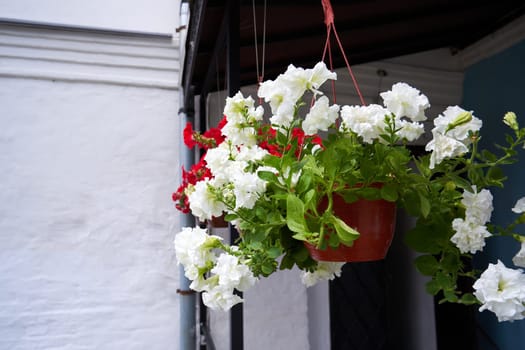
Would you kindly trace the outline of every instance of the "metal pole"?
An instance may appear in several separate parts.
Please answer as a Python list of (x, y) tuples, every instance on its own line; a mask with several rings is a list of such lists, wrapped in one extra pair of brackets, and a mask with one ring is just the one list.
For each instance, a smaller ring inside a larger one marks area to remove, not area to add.
[[(226, 40), (227, 40), (227, 83), (229, 96), (233, 96), (240, 88), (240, 0), (231, 0), (227, 2), (229, 7), (228, 16), (228, 24)], [(243, 307), (241, 302), (231, 309), (230, 326), (231, 350), (243, 350)], [(230, 239), (232, 244), (237, 240), (239, 236), (237, 231), (230, 225)], [(238, 294), (242, 297), (242, 292)]]
[[(177, 291), (180, 298), (179, 323), (179, 350), (196, 350), (196, 294), (189, 287), (191, 281), (185, 277), (182, 264), (179, 269), (179, 288)], [(179, 102), (182, 107), (179, 113), (179, 126), (178, 130), (183, 130), (188, 121), (193, 123), (194, 115), (194, 94), (193, 89), (189, 88), (180, 91), (179, 98)], [(179, 145), (180, 163), (188, 170), (194, 162), (193, 152), (184, 145), (183, 138), (178, 135)], [(180, 23), (186, 26), (189, 22), (189, 5), (186, 1), (182, 1), (180, 9)], [(180, 215), (180, 227), (195, 226), (195, 220), (190, 214)], [(182, 54), (184, 51), (185, 40), (181, 40), (179, 49)]]
[[(179, 330), (179, 349), (184, 350), (196, 350), (196, 293), (189, 288), (191, 281), (184, 276), (184, 269), (182, 264), (179, 269), (179, 288), (177, 291), (180, 297)], [(193, 226), (193, 223), (187, 219), (188, 215), (181, 216), (181, 226)]]
[[(179, 340), (180, 345), (179, 350), (196, 350), (196, 293), (189, 288), (191, 281), (185, 277), (182, 264), (179, 269), (179, 286), (178, 293), (180, 297), (180, 322), (179, 327), (180, 331)], [(182, 137), (180, 146), (179, 146), (181, 158), (181, 162), (187, 170), (193, 163), (193, 155), (183, 143)], [(180, 227), (191, 227), (195, 225), (195, 220), (190, 214), (180, 215)], [(180, 130), (182, 130), (186, 124), (186, 122), (191, 120), (187, 113), (183, 111), (179, 112)]]

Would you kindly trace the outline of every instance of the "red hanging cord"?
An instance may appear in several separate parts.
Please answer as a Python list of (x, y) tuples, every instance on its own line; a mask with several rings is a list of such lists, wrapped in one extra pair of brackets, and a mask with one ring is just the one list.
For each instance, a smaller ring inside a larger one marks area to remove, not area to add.
[[(334, 15), (330, 0), (321, 0), (322, 5), (324, 13), (324, 21), (326, 25), (327, 29), (327, 33), (325, 45), (323, 52), (322, 59), (324, 62), (327, 51), (328, 52), (329, 58), (330, 69), (333, 70), (333, 65), (331, 52), (330, 37), (331, 31), (333, 30), (337, 43), (340, 49), (347, 68), (355, 89), (359, 97), (360, 101), (363, 106), (366, 105), (364, 99), (352, 70), (345, 53), (341, 42), (336, 29), (334, 21)], [(335, 86), (332, 80), (332, 87), (334, 95), (334, 104), (335, 102)]]
[[(258, 44), (257, 35), (258, 37), (257, 28), (257, 20), (255, 4), (255, 0), (252, 0), (253, 23), (254, 27), (254, 41), (256, 64), (257, 84), (257, 88), (259, 88), (264, 79), (265, 59), (266, 30), (266, 19), (267, 5), (266, 0), (264, 0), (263, 13), (263, 33), (262, 42), (261, 73), (259, 70), (259, 61)], [(259, 104), (262, 104), (262, 98), (259, 98)]]

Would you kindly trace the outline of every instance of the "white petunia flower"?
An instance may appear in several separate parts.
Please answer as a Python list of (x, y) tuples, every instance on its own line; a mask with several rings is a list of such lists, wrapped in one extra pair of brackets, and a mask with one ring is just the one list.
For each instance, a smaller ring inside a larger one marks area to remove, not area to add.
[(291, 124), (294, 119), (295, 107), (295, 102), (290, 101), (285, 99), (279, 106), (270, 119), (271, 124), (278, 128), (288, 128)]
[(263, 118), (264, 111), (262, 106), (255, 108), (246, 106), (245, 112), (238, 115), (238, 117), (234, 119), (227, 119), (227, 123), (222, 127), (221, 132), (233, 145), (255, 145), (257, 141), (257, 131), (255, 127), (257, 122)]
[(226, 115), (228, 123), (230, 122), (235, 123), (243, 122), (245, 119), (245, 114), (248, 109), (252, 109), (254, 106), (254, 101), (252, 97), (245, 98), (240, 91), (232, 97), (227, 97), (226, 102), (223, 113)]
[(243, 302), (242, 298), (237, 295), (233, 294), (233, 289), (218, 285), (203, 293), (202, 292), (202, 297), (203, 303), (211, 309), (216, 310), (226, 311), (230, 309), (235, 305), (239, 303)]
[(512, 209), (513, 212), (518, 214), (523, 213), (525, 212), (525, 197), (522, 197), (517, 201), (515, 205)]
[(199, 274), (198, 276), (192, 279), (187, 276), (185, 276), (192, 280), (191, 285), (190, 283), (189, 288), (195, 291), (200, 292), (205, 291), (210, 289), (211, 287), (209, 280), (205, 279), (202, 275)]
[(432, 129), (433, 139), (424, 147), (428, 151), (433, 151), (431, 157), (430, 168), (433, 169), (437, 164), (441, 163), (444, 159), (463, 155), (469, 151), (467, 146), (473, 142), (469, 137), (469, 132), (475, 132), (479, 131), (482, 125), (482, 121), (463, 109), (457, 106), (449, 106), (443, 113), (434, 120), (435, 127)]
[(241, 172), (236, 174), (236, 176), (231, 180), (234, 186), (235, 204), (235, 209), (243, 208), (252, 209), (260, 195), (265, 192), (266, 188), (266, 181), (260, 179), (256, 173)]
[(489, 264), (488, 268), (483, 272), (478, 280), (474, 283), (473, 287), (475, 290), (474, 294), (479, 301), (483, 304), (478, 311), (489, 310), (496, 314), (499, 322), (508, 321), (520, 320), (525, 318), (525, 276), (521, 270), (507, 268), (499, 259), (497, 264)]
[(482, 126), (482, 121), (471, 114), (470, 113), (471, 118), (470, 121), (462, 123), (449, 130), (449, 126), (458, 120), (464, 113), (469, 112), (457, 106), (450, 106), (440, 115), (434, 119), (434, 129), (432, 130), (433, 134), (438, 133), (445, 135), (463, 143), (467, 146), (472, 142), (468, 136), (470, 131), (475, 132), (479, 131)]
[(288, 127), (293, 118), (294, 108), (296, 103), (304, 94), (308, 90), (319, 93), (318, 88), (328, 79), (336, 80), (337, 76), (335, 72), (330, 71), (322, 61), (315, 65), (313, 69), (304, 69), (293, 65), (289, 65), (285, 73), (279, 75), (274, 81), (270, 80), (265, 81), (259, 86), (258, 95), (270, 104), (273, 116), (271, 120), (272, 124), (284, 127)]
[(521, 248), (518, 253), (514, 256), (512, 260), (515, 265), (521, 267), (525, 268), (525, 241), (523, 242), (521, 242)]
[(212, 189), (209, 178), (196, 183), (194, 187), (194, 191), (187, 196), (190, 203), (190, 208), (193, 215), (197, 217), (202, 221), (209, 220), (213, 217), (220, 217), (226, 209), (225, 204), (217, 200), (216, 196)]
[(326, 280), (332, 280), (336, 277), (340, 277), (342, 267), (346, 263), (342, 262), (319, 262), (316, 270), (312, 272), (307, 271), (303, 273), (302, 278), (302, 282), (305, 286), (310, 287), (316, 284), (321, 281)]
[(473, 254), (482, 250), (485, 245), (485, 238), (492, 236), (485, 226), (478, 223), (467, 220), (464, 220), (460, 218), (455, 218), (452, 223), (452, 226), (456, 233), (450, 239), (458, 248), (463, 253), (469, 252)]
[(238, 257), (224, 253), (218, 257), (215, 267), (210, 271), (218, 276), (218, 284), (225, 288), (233, 288), (241, 291), (245, 291), (252, 287), (257, 282), (257, 278), (253, 274), (247, 265), (240, 263)]
[(391, 90), (380, 94), (384, 101), (384, 104), (389, 111), (393, 113), (399, 118), (405, 117), (410, 118), (413, 122), (423, 121), (427, 119), (424, 113), (426, 109), (430, 107), (428, 98), (417, 89), (412, 87), (405, 83), (397, 83), (393, 85)]
[(212, 173), (216, 176), (221, 173), (226, 169), (231, 166), (231, 162), (236, 156), (238, 152), (236, 147), (233, 147), (228, 141), (223, 142), (214, 148), (208, 149), (204, 158), (208, 167)]
[(329, 99), (325, 96), (321, 96), (315, 103), (310, 110), (306, 115), (302, 125), (303, 131), (304, 129), (306, 135), (313, 135), (317, 134), (319, 130), (327, 131), (329, 126), (334, 124), (338, 116), (339, 110), (339, 106), (335, 105), (329, 106)]
[(468, 220), (480, 224), (484, 224), (490, 221), (490, 219), (493, 209), (493, 197), (490, 191), (486, 189), (483, 189), (478, 193), (476, 186), (473, 186), (473, 192), (465, 191), (463, 193), (463, 197), (461, 203), (466, 207), (466, 211), (465, 215)]
[(423, 124), (415, 122), (410, 122), (406, 120), (396, 120), (395, 127), (401, 129), (397, 133), (400, 138), (410, 142), (417, 140), (425, 132)]
[(221, 130), (222, 134), (234, 145), (255, 145), (257, 142), (257, 130), (253, 127), (247, 126), (243, 124), (237, 124), (228, 122)]
[(254, 146), (243, 146), (239, 147), (238, 153), (236, 157), (236, 161), (243, 161), (247, 162), (258, 161), (262, 160), (265, 156), (269, 154), (270, 153), (266, 150), (256, 145)]
[(212, 236), (208, 235), (206, 230), (198, 227), (193, 228), (189, 227), (184, 227), (181, 232), (177, 233), (174, 240), (175, 255), (178, 264), (182, 264), (184, 267), (186, 277), (192, 280), (198, 279), (200, 275), (199, 269), (205, 268), (210, 262), (214, 262), (216, 258), (212, 251), (212, 249), (221, 238), (217, 236)]
[(219, 172), (214, 173), (214, 177), (208, 181), (214, 188), (219, 189), (223, 192), (225, 191), (229, 184), (231, 184), (238, 175), (238, 174), (243, 173), (248, 164), (246, 161), (232, 160), (227, 163), (227, 167), (225, 167)]
[(270, 104), (271, 110), (273, 114), (275, 114), (283, 101), (286, 100), (287, 91), (285, 87), (281, 84), (276, 81), (270, 80), (266, 80), (259, 85), (258, 92), (258, 97), (262, 98)]
[(293, 64), (290, 64), (285, 72), (279, 75), (275, 80), (273, 85), (280, 87), (277, 91), (270, 91), (271, 86), (269, 87), (264, 87), (262, 92), (258, 95), (265, 98), (265, 101), (268, 97), (271, 100), (275, 93), (278, 93), (281, 100), (279, 107), (283, 103), (287, 102), (294, 105), (303, 95), (307, 89), (310, 76), (309, 72), (303, 68), (294, 66)]
[(440, 164), (444, 159), (463, 155), (464, 153), (468, 152), (467, 146), (463, 143), (451, 137), (446, 136), (438, 132), (433, 132), (434, 138), (426, 145), (425, 150), (428, 151), (432, 151), (429, 168), (434, 169), (435, 165)]
[(309, 74), (308, 85), (307, 87), (315, 92), (318, 92), (319, 87), (323, 84), (328, 80), (337, 80), (337, 74), (329, 70), (324, 62), (318, 62), (313, 69), (307, 70)]
[(378, 139), (380, 134), (384, 133), (385, 123), (385, 115), (389, 115), (389, 111), (379, 105), (372, 104), (367, 106), (343, 106), (341, 110), (341, 117), (342, 121), (340, 129), (341, 131), (350, 130), (362, 138), (364, 143), (371, 143), (375, 140)]

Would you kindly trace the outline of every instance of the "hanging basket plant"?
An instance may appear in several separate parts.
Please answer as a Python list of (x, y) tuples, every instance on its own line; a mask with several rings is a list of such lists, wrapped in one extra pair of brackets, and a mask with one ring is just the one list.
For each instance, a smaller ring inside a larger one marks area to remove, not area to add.
[[(258, 94), (270, 106), (257, 106), (252, 98), (239, 93), (226, 99), (224, 117), (219, 126), (200, 134), (187, 127), (184, 133), (187, 145), (204, 147), (206, 152), (200, 162), (183, 176), (184, 180), (174, 197), (180, 210), (190, 212), (202, 221), (221, 216), (240, 232), (240, 239), (232, 246), (201, 228), (184, 228), (175, 238), (176, 259), (184, 265), (187, 278), (192, 280), (191, 288), (201, 292), (206, 306), (226, 310), (242, 300), (233, 290), (247, 290), (260, 278), (294, 266), (304, 271), (303, 281), (308, 285), (337, 276), (344, 262), (332, 262), (319, 253), (310, 253), (306, 246), (327, 252), (339, 247), (367, 250), (376, 245), (369, 231), (383, 218), (388, 217), (391, 231), (396, 206), (402, 208), (417, 219), (416, 226), (407, 235), (408, 245), (422, 254), (416, 261), (417, 270), (431, 277), (427, 290), (433, 294), (443, 293), (446, 301), (468, 304), (481, 303), (483, 309), (491, 310), (502, 320), (522, 319), (525, 311), (525, 275), (522, 270), (505, 267), (502, 263), (492, 264), (481, 274), (469, 271), (464, 261), (483, 249), (486, 239), (506, 235), (516, 238), (517, 248), (524, 237), (514, 232), (516, 225), (525, 222), (525, 198), (518, 201), (513, 209), (518, 218), (509, 227), (499, 228), (489, 223), (493, 207), (490, 188), (503, 186), (505, 179), (501, 167), (516, 162), (516, 148), (525, 145), (525, 128), (520, 128), (515, 114), (507, 113), (502, 121), (509, 126), (508, 145), (499, 145), (500, 155), (479, 148), (482, 121), (458, 106), (451, 106), (434, 119), (433, 138), (426, 146), (427, 154), (417, 157), (412, 155), (407, 144), (418, 139), (424, 132), (425, 111), (430, 105), (427, 97), (405, 83), (394, 84), (391, 90), (381, 93), (383, 105), (352, 106), (331, 104), (319, 89), (328, 80), (336, 80), (336, 75), (321, 62), (309, 70), (291, 66), (276, 79), (262, 82)], [(472, 277), (474, 293), (463, 293), (455, 288), (459, 276)], [(359, 210), (363, 203), (383, 203), (380, 209), (364, 208), (367, 215), (381, 209), (387, 212), (368, 218)], [(523, 248), (514, 259), (516, 266), (525, 266)], [(370, 258), (382, 258), (390, 242), (390, 236), (382, 246), (382, 252)], [(356, 252), (349, 260), (370, 259)], [(265, 107), (272, 113), (268, 122), (263, 119)], [(346, 204), (355, 207), (345, 211)], [(328, 135), (322, 139), (318, 132)]]
[[(525, 197), (518, 200), (512, 209), (517, 218), (508, 227), (497, 227), (489, 222), (493, 208), (491, 188), (502, 187), (506, 179), (501, 167), (518, 161), (516, 149), (525, 146), (525, 128), (520, 127), (516, 115), (510, 111), (502, 119), (509, 128), (507, 144), (498, 146), (498, 155), (479, 147), (482, 122), (473, 113), (458, 106), (450, 106), (433, 119), (432, 140), (425, 145), (426, 154), (418, 157), (412, 154), (408, 145), (422, 137), (430, 101), (419, 90), (402, 82), (394, 84), (390, 90), (381, 93), (382, 105), (365, 103), (335, 30), (333, 11), (329, 0), (322, 0), (327, 30), (327, 39), (322, 60), (311, 69), (291, 66), (274, 80), (266, 80), (259, 85), (258, 96), (266, 104), (257, 106), (253, 98), (239, 93), (226, 99), (223, 118), (217, 127), (201, 133), (194, 131), (189, 123), (184, 132), (185, 143), (191, 148), (198, 146), (206, 150), (200, 162), (187, 171), (183, 169), (183, 182), (173, 196), (178, 209), (203, 221), (222, 216), (241, 236), (232, 246), (199, 227), (185, 227), (175, 237), (176, 258), (184, 267), (186, 277), (192, 280), (191, 288), (202, 293), (203, 302), (211, 308), (227, 310), (243, 300), (234, 290), (244, 291), (252, 287), (258, 280), (284, 269), (298, 268), (303, 271), (303, 282), (308, 286), (339, 275), (342, 265), (348, 261), (366, 261), (384, 258), (392, 239), (396, 208), (401, 208), (416, 219), (415, 227), (407, 233), (407, 244), (420, 254), (415, 261), (416, 269), (431, 278), (426, 287), (430, 294), (445, 296), (443, 301), (481, 305), (480, 309), (493, 311), (501, 322), (525, 319), (525, 275), (522, 270), (507, 267), (500, 261), (490, 264), (483, 272), (472, 271), (465, 263), (484, 248), (486, 240), (508, 235), (516, 240), (516, 254), (512, 262), (518, 267), (525, 267), (525, 243), (525, 237), (515, 232), (517, 226), (525, 222)], [(334, 82), (338, 76), (322, 62), (330, 48), (330, 34), (335, 36), (362, 105), (336, 105), (321, 92), (321, 86), (328, 81)], [(457, 282), (459, 277), (472, 279), (473, 293), (459, 291)], [(272, 116), (264, 120), (265, 111)]]

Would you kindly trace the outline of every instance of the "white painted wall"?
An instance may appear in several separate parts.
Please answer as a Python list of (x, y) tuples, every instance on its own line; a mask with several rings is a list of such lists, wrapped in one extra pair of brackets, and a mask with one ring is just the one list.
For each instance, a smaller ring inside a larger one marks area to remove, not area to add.
[(86, 27), (117, 30), (172, 34), (178, 24), (180, 0), (86, 0), (0, 0), (0, 18), (12, 19)]
[(0, 349), (21, 350), (55, 349), (60, 350), (94, 349), (111, 350), (176, 349), (178, 342), (178, 279), (171, 242), (179, 220), (170, 197), (179, 177), (178, 138), (178, 91), (177, 48), (172, 46), (171, 39), (146, 40), (85, 34), (1, 27), (0, 68), (0, 223)]
[[(0, 101), (3, 110), (0, 119), (0, 310), (0, 349), (28, 350), (39, 349), (176, 349), (178, 342), (179, 297), (176, 293), (178, 275), (171, 243), (178, 228), (178, 214), (169, 198), (180, 177), (178, 148), (180, 131), (177, 123), (179, 74), (176, 48), (166, 38), (146, 39), (78, 33), (39, 31), (2, 26), (0, 34)], [(245, 349), (323, 349), (329, 347), (328, 303), (325, 283), (316, 294), (301, 285), (296, 270), (272, 276), (245, 294)], [(74, 1), (0, 0), (0, 17), (120, 30), (172, 33), (179, 1)], [(373, 101), (379, 86), (385, 90), (392, 81), (409, 81), (429, 95), (437, 112), (441, 106), (459, 101), (462, 81), (461, 62), (442, 50), (354, 67), (367, 101)], [(218, 350), (228, 349), (229, 337), (228, 314), (212, 313), (212, 330)], [(414, 312), (414, 325), (428, 317), (428, 296), (419, 292), (421, 316)], [(350, 85), (337, 91), (341, 103), (357, 102)], [(376, 69), (384, 69), (390, 74), (379, 84)], [(432, 335), (423, 330), (417, 344), (425, 344)], [(213, 105), (209, 108), (221, 116), (221, 108)]]

